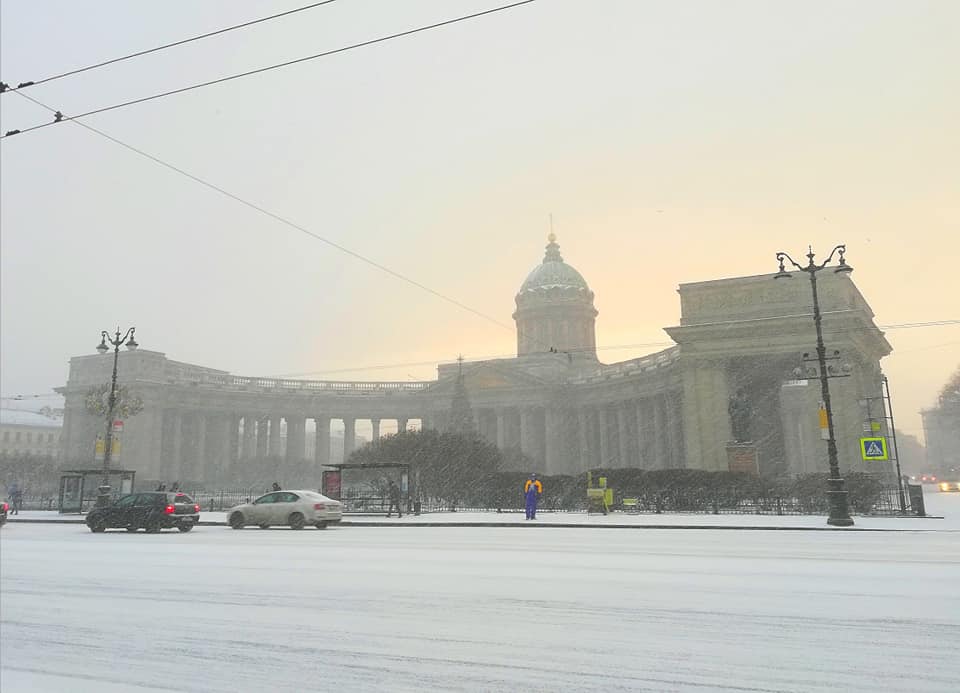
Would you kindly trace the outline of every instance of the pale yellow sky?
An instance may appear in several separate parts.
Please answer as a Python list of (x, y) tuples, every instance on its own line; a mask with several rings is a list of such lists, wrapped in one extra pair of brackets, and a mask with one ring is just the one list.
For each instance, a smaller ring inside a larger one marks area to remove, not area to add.
[[(596, 291), (600, 346), (668, 342), (662, 329), (679, 321), (678, 283), (772, 271), (777, 249), (800, 254), (809, 242), (822, 251), (845, 241), (856, 281), (883, 325), (960, 318), (960, 173), (959, 2), (672, 2), (543, 0), (501, 15), (92, 118), (89, 123), (243, 196), (502, 322), (499, 327), (278, 224), (66, 123), (5, 141), (2, 147), (0, 306), (3, 394), (43, 392), (64, 382), (68, 357), (90, 351), (106, 326), (136, 324), (141, 343), (175, 358), (251, 375), (307, 372), (513, 353), (512, 298), (528, 271), (540, 261), (551, 212), (563, 253)], [(357, 0), (36, 88), (31, 95), (73, 113), (491, 7), (480, 0)], [(296, 6), (297, 2), (144, 3), (40, 1), (3, 4), (0, 49), (4, 81), (31, 79)], [(960, 362), (960, 326), (888, 331), (895, 352), (883, 362), (894, 391), (898, 424), (910, 433), (920, 433), (919, 413)], [(47, 120), (47, 113), (8, 94), (0, 102), (4, 130)], [(339, 374), (360, 379), (433, 377), (432, 365)], [(604, 360), (621, 360), (658, 349), (601, 350)]]

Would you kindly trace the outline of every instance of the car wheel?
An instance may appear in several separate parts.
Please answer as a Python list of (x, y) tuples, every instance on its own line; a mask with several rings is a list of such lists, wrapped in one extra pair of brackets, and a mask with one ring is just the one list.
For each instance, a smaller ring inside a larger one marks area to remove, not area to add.
[(264, 523), (258, 525), (260, 529), (267, 529), (271, 526), (268, 524)]
[(129, 525), (125, 527), (125, 528), (127, 532), (131, 532), (132, 533), (138, 531), (139, 527), (135, 525)]
[(185, 522), (178, 525), (178, 530), (181, 532), (188, 532), (192, 530), (194, 526), (192, 522)]
[(303, 514), (298, 512), (296, 512), (289, 515), (288, 522), (291, 529), (298, 530), (303, 529), (305, 525), (305, 518)]
[(327, 522), (325, 521), (317, 521), (315, 525), (317, 529), (326, 529), (327, 527)]
[(245, 519), (241, 512), (237, 512), (232, 514), (231, 514), (228, 521), (231, 528), (237, 530), (243, 529), (245, 525)]
[(95, 533), (103, 533), (106, 528), (103, 523), (98, 521), (88, 525), (91, 531)]

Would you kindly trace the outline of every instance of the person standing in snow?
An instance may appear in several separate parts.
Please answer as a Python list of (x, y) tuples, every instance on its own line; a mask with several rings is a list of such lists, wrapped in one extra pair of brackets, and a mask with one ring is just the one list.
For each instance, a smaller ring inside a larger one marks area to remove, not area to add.
[(8, 489), (8, 495), (11, 507), (11, 514), (17, 515), (22, 508), (23, 496), (22, 490), (17, 482), (13, 482)]
[(536, 519), (536, 513), (538, 501), (543, 489), (542, 483), (538, 479), (536, 474), (531, 474), (525, 483), (524, 487), (526, 514), (526, 519), (531, 520)]
[(388, 489), (389, 504), (387, 517), (391, 517), (393, 508), (396, 507), (398, 518), (402, 517), (400, 505), (401, 496), (399, 488), (391, 479), (389, 482)]

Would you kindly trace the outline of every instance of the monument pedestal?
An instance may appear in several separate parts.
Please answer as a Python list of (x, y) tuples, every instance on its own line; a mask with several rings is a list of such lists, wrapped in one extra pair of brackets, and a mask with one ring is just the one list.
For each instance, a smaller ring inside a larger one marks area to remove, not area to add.
[(729, 472), (747, 473), (755, 475), (759, 475), (759, 466), (758, 447), (755, 443), (747, 441), (748, 442), (729, 442), (726, 447)]

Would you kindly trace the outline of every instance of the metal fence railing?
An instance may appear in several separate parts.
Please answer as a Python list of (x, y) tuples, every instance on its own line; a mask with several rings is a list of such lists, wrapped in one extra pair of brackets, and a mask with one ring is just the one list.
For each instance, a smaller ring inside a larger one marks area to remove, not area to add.
[[(828, 513), (827, 499), (819, 496), (804, 497), (774, 496), (744, 497), (737, 494), (678, 489), (666, 491), (632, 493), (625, 491), (616, 494), (612, 509), (638, 513), (667, 513), (759, 515), (819, 515)], [(899, 488), (886, 487), (867, 498), (850, 497), (851, 512), (860, 515), (890, 516), (922, 513), (922, 489), (912, 487), (905, 489), (902, 502)], [(420, 513), (469, 512), (519, 513), (524, 511), (523, 496), (518, 495), (498, 504), (485, 503), (476, 498), (468, 498), (454, 502), (445, 499), (423, 498), (419, 500)], [(200, 504), (202, 512), (219, 512), (255, 499), (271, 489), (259, 487), (254, 488), (230, 489), (180, 489)], [(343, 499), (345, 513), (386, 513), (389, 505), (386, 497), (374, 494), (363, 494)], [(550, 497), (545, 493), (537, 512), (583, 512), (588, 508), (585, 496)], [(58, 496), (51, 494), (23, 494), (21, 510), (58, 510)], [(404, 512), (413, 512), (415, 499), (404, 500)], [(637, 501), (624, 504), (624, 498)]]

